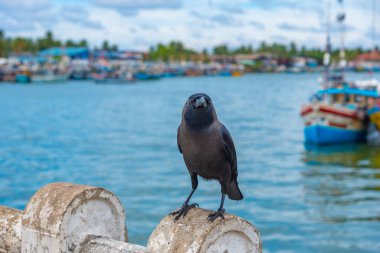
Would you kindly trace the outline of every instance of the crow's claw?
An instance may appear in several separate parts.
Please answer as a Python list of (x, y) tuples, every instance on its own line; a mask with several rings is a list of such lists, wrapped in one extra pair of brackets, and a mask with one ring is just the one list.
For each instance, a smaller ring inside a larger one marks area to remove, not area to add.
[(215, 212), (211, 214), (207, 217), (207, 219), (209, 222), (213, 222), (216, 218), (221, 217), (223, 219), (225, 219), (224, 216), (225, 209), (224, 208), (220, 208), (222, 209), (219, 209)]
[(188, 212), (188, 210), (189, 210), (195, 207), (199, 207), (200, 206), (196, 203), (190, 204), (189, 206), (186, 202), (178, 211), (175, 211), (169, 214), (170, 215), (176, 215), (175, 219), (173, 220), (176, 221), (182, 216), (184, 218)]

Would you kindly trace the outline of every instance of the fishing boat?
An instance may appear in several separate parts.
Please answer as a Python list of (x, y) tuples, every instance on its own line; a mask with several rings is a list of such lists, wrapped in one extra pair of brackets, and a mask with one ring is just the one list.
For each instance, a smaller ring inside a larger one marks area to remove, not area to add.
[(137, 80), (154, 80), (159, 79), (161, 78), (161, 74), (157, 73), (150, 72), (144, 71), (139, 71), (134, 74), (134, 78)]
[(68, 78), (75, 80), (85, 80), (91, 77), (90, 68), (90, 64), (88, 60), (76, 59), (74, 60), (72, 60), (71, 65), (70, 77)]
[(227, 68), (224, 68), (220, 70), (218, 74), (219, 76), (230, 77), (232, 74), (231, 70)]
[(302, 107), (301, 111), (301, 115), (304, 121), (304, 134), (306, 142), (318, 144), (329, 144), (347, 142), (357, 142), (366, 140), (367, 123), (365, 119), (366, 115), (367, 102), (369, 98), (374, 98), (378, 97), (378, 92), (373, 90), (365, 90), (349, 85), (342, 87), (324, 89), (317, 92), (312, 98), (310, 103)]
[(1, 81), (8, 82), (13, 82), (15, 81), (15, 77), (16, 75), (15, 70), (14, 70), (11, 68), (6, 68), (2, 70), (0, 74)]
[[(332, 73), (330, 59), (331, 46), (330, 39), (330, 24), (328, 15), (327, 27), (326, 46), (323, 60), (324, 68), (324, 74), (322, 84), (322, 88), (311, 97), (310, 102), (302, 107), (300, 114), (304, 121), (304, 132), (305, 142), (317, 144), (334, 144), (339, 143), (365, 141), (367, 128), (366, 119), (366, 104), (369, 97), (377, 97), (377, 91), (374, 91), (361, 88), (356, 85), (345, 80), (344, 75), (344, 71), (346, 65), (344, 46), (343, 31), (345, 15), (344, 10), (337, 15), (337, 20), (341, 25), (341, 42), (339, 56), (340, 60), (338, 66)], [(328, 5), (328, 13), (330, 13), (331, 3), (329, 0)], [(339, 1), (342, 6), (344, 1)]]
[(370, 121), (369, 124), (367, 131), (367, 136), (366, 136), (368, 144), (380, 146), (380, 105), (377, 105), (372, 108), (368, 110), (368, 116)]
[(203, 75), (203, 71), (199, 68), (194, 67), (190, 67), (186, 69), (184, 75), (187, 76), (195, 77), (196, 76), (201, 76)]
[(380, 130), (380, 106), (379, 104), (375, 105), (375, 106), (368, 110), (368, 116), (371, 123), (373, 123), (374, 127), (375, 125), (377, 129)]
[(18, 83), (29, 83), (31, 80), (31, 74), (28, 72), (23, 71), (16, 73), (15, 80)]
[[(373, 99), (372, 98), (368, 100), (368, 104), (367, 115), (369, 122), (367, 130), (367, 141), (369, 144), (376, 145), (380, 146), (380, 97), (378, 96), (377, 98)], [(380, 95), (380, 82), (374, 79), (370, 80), (369, 79), (366, 83), (364, 80), (364, 84), (368, 83), (372, 86), (373, 90), (377, 90), (379, 95)], [(360, 82), (363, 84), (363, 81)]]
[(94, 82), (99, 84), (112, 83), (124, 84), (131, 83), (136, 80), (133, 76), (133, 73), (131, 72), (124, 72), (122, 73), (117, 75), (113, 75), (109, 73), (94, 73), (92, 76)]
[(31, 82), (45, 83), (48, 82), (62, 82), (68, 80), (70, 74), (64, 73), (61, 74), (48, 71), (41, 71), (31, 75)]
[(239, 70), (236, 70), (232, 71), (231, 75), (234, 77), (241, 77), (243, 74), (243, 72)]

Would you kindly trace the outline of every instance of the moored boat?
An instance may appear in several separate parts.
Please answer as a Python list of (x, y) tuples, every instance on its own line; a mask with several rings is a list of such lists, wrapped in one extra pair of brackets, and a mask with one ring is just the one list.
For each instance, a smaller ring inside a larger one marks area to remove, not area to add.
[(318, 144), (325, 144), (341, 142), (347, 142), (362, 141), (365, 137), (365, 128), (362, 124), (361, 120), (357, 118), (355, 111), (338, 107), (333, 105), (318, 103), (319, 104), (305, 106), (301, 112), (305, 125), (304, 131), (305, 141), (308, 142)]
[(20, 83), (29, 83), (31, 81), (30, 74), (26, 73), (17, 73), (15, 77), (15, 82)]
[(62, 82), (68, 80), (69, 76), (70, 75), (66, 73), (62, 74), (57, 74), (50, 72), (39, 72), (41, 73), (32, 74), (31, 77), (31, 81), (34, 82), (44, 83), (47, 82)]
[(98, 79), (94, 78), (94, 82), (98, 84), (107, 84), (105, 83), (110, 84), (130, 84), (134, 82), (134, 80), (119, 79), (115, 78)]
[(224, 68), (220, 70), (218, 74), (219, 76), (230, 77), (232, 74), (231, 70), (226, 68)]
[[(304, 121), (304, 134), (306, 143), (323, 144), (328, 144), (364, 141), (366, 136), (366, 131), (367, 125), (365, 120), (366, 108), (366, 102), (368, 97), (377, 96), (377, 92), (364, 89), (360, 89), (352, 83), (347, 82), (344, 77), (344, 72), (346, 65), (344, 46), (343, 31), (341, 34), (341, 46), (339, 54), (339, 63), (334, 72), (335, 73), (331, 73), (331, 68), (330, 57), (331, 59), (330, 26), (328, 21), (327, 25), (326, 47), (323, 59), (324, 69), (323, 88), (313, 95), (309, 104), (302, 107), (300, 114)], [(345, 12), (340, 12), (336, 18), (343, 28), (343, 22), (345, 18)]]
[(161, 78), (161, 74), (155, 73), (150, 73), (146, 71), (139, 71), (134, 74), (134, 78), (137, 80), (155, 80)]
[(203, 75), (203, 71), (201, 69), (197, 68), (187, 68), (185, 71), (184, 75), (187, 76), (201, 76)]
[(380, 109), (379, 105), (377, 105), (368, 110), (368, 116), (370, 120), (371, 124), (372, 122), (380, 131)]
[(136, 79), (131, 71), (118, 71), (114, 72), (110, 71), (102, 71), (104, 72), (97, 73), (93, 73), (92, 78), (95, 82), (96, 83), (130, 83), (136, 80)]
[(367, 141), (369, 144), (376, 145), (380, 145), (380, 98), (375, 99), (377, 100), (369, 100), (369, 107), (367, 113), (369, 119), (369, 123), (367, 131)]
[(243, 72), (238, 70), (233, 70), (235, 71), (231, 71), (233, 72), (231, 73), (233, 77), (239, 77), (243, 75)]
[(302, 107), (301, 111), (301, 115), (304, 121), (305, 126), (304, 130), (305, 140), (307, 142), (318, 144), (328, 144), (346, 142), (352, 142), (365, 141), (367, 128), (366, 114), (369, 100), (378, 97), (378, 92), (375, 90), (366, 90), (353, 87), (345, 87), (341, 88), (330, 88), (318, 91), (312, 99), (311, 103)]
[(8, 82), (13, 82), (15, 81), (15, 77), (16, 77), (15, 71), (11, 70), (8, 70), (8, 69), (4, 71), (0, 74), (1, 80), (1, 81)]

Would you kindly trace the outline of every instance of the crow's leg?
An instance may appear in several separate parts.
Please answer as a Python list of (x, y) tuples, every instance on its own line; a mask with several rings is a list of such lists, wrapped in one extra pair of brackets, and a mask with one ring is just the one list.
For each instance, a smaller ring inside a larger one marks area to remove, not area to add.
[(193, 173), (191, 173), (192, 189), (191, 193), (189, 195), (180, 209), (177, 211), (170, 213), (170, 215), (176, 215), (175, 220), (176, 222), (181, 216), (184, 218), (189, 210), (194, 207), (199, 206), (197, 203), (194, 203), (189, 205), (188, 203), (193, 194), (197, 188), (198, 184), (197, 174)]
[(224, 219), (224, 215), (225, 209), (223, 208), (224, 204), (225, 196), (225, 188), (222, 183), (222, 196), (220, 206), (217, 211), (209, 215), (207, 219), (211, 222), (215, 220), (216, 218), (221, 217), (223, 219)]

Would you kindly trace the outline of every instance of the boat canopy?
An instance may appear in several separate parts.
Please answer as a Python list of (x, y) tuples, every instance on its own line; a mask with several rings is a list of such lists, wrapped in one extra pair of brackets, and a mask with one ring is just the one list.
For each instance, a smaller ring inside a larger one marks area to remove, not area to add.
[(318, 94), (322, 94), (320, 95), (327, 94), (332, 94), (330, 95), (339, 94), (350, 94), (364, 96), (369, 97), (373, 97), (378, 98), (379, 96), (379, 92), (378, 94), (377, 90), (368, 90), (349, 88), (342, 89), (336, 88), (329, 88), (331, 89), (327, 89), (318, 91)]

